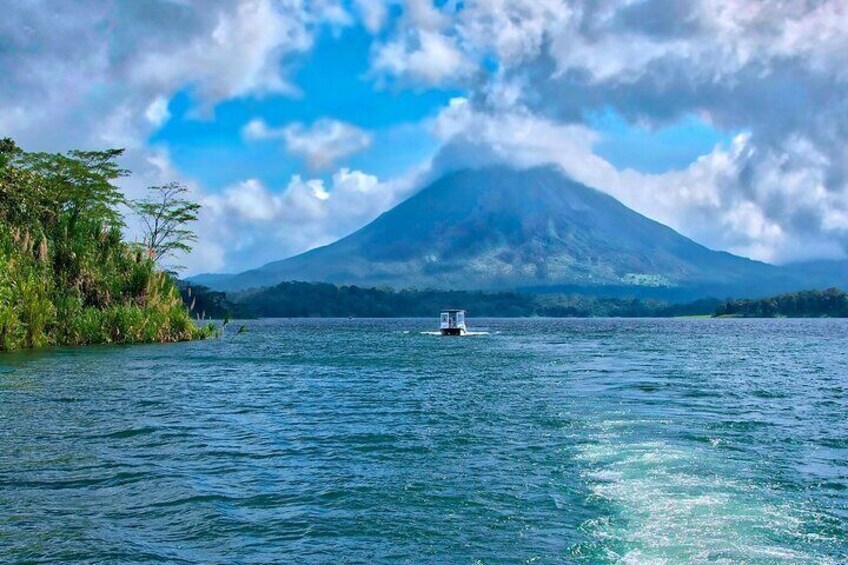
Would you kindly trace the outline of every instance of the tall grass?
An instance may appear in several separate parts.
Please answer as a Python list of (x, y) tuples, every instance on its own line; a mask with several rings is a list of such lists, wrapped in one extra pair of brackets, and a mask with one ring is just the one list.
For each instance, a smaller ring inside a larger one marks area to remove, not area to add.
[(83, 198), (91, 198), (84, 184), (73, 187), (78, 192), (64, 191), (78, 200), (56, 201), (52, 194), (61, 192), (42, 189), (53, 181), (40, 170), (26, 165), (18, 152), (15, 160), (9, 158), (8, 146), (5, 160), (0, 151), (0, 351), (56, 345), (77, 345), (113, 343), (172, 342), (209, 337), (213, 330), (196, 326), (171, 277), (157, 269), (153, 261), (142, 248), (122, 240), (120, 222), (115, 222), (117, 205), (108, 201), (101, 211)]
[[(119, 239), (91, 237), (87, 243), (79, 234), (73, 244), (66, 241), (55, 245), (40, 243), (34, 247), (29, 243), (32, 239), (13, 235), (7, 226), (0, 224), (0, 351), (56, 345), (78, 345), (114, 343), (171, 342), (210, 337), (209, 328), (197, 328), (172, 279), (166, 274), (156, 270), (152, 260)], [(66, 256), (59, 259), (51, 249), (66, 247)]]

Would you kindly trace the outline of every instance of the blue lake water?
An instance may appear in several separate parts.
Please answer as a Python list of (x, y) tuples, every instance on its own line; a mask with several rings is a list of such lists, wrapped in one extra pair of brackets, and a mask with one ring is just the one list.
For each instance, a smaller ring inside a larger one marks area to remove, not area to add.
[(491, 336), (443, 338), (419, 334), (436, 326), (435, 320), (262, 320), (247, 323), (250, 332), (216, 341), (172, 345), (63, 349), (0, 356), (0, 562), (335, 563), (848, 563), (848, 321), (830, 320), (470, 320)]

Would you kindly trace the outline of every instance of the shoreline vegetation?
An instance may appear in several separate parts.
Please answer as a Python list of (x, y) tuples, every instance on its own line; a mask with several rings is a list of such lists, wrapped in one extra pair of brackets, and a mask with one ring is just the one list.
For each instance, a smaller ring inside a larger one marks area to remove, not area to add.
[(126, 221), (121, 210), (136, 207), (125, 200), (113, 181), (130, 174), (116, 163), (123, 150), (91, 151), (72, 151), (66, 154), (26, 153), (9, 138), (0, 140), (0, 351), (59, 345), (119, 344), (188, 341), (216, 335), (214, 326), (198, 327), (183, 302), (172, 276), (159, 268), (153, 258), (156, 251), (144, 244), (124, 241), (121, 233)]
[(825, 290), (809, 290), (783, 294), (776, 296), (759, 299), (749, 299), (729, 300), (722, 303), (713, 315), (717, 317), (770, 318), (848, 318), (848, 293), (838, 288), (830, 288)]
[(708, 298), (686, 303), (671, 303), (653, 299), (600, 297), (563, 294), (536, 294), (508, 292), (459, 291), (377, 288), (371, 288), (323, 283), (286, 282), (270, 287), (229, 294), (181, 281), (180, 290), (185, 301), (195, 306), (195, 310), (212, 319), (237, 318), (322, 318), (355, 317), (380, 318), (407, 317), (432, 317), (443, 308), (454, 307), (466, 308), (476, 317), (537, 317), (560, 318), (616, 317), (649, 318), (702, 317), (848, 317), (848, 294), (838, 289), (802, 291), (767, 298), (746, 300)]

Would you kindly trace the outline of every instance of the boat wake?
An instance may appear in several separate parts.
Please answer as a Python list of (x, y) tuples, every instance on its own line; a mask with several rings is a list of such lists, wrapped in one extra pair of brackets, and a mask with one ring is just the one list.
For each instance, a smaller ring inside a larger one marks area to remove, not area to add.
[(786, 503), (769, 485), (747, 478), (717, 451), (715, 442), (709, 448), (675, 445), (661, 440), (629, 441), (627, 429), (631, 422), (606, 421), (591, 440), (579, 449), (578, 460), (584, 468), (583, 477), (595, 499), (609, 506), (613, 514), (588, 521), (580, 527), (603, 546), (605, 555), (618, 563), (663, 564), (686, 562), (747, 563), (836, 563), (826, 556), (808, 553), (805, 546), (804, 522), (815, 518), (808, 509)]
[[(464, 337), (475, 336), (485, 336), (490, 335), (490, 332), (480, 331), (468, 331), (461, 335)], [(440, 338), (443, 334), (439, 331), (423, 331), (419, 334), (424, 335), (439, 336)], [(459, 337), (457, 336), (449, 336), (452, 337)]]

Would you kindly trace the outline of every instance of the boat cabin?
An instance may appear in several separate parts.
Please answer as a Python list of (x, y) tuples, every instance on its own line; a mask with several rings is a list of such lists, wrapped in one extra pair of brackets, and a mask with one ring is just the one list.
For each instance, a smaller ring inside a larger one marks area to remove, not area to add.
[(466, 311), (462, 309), (449, 309), (441, 312), (440, 331), (442, 335), (464, 335), (467, 331), (465, 320), (465, 315)]

